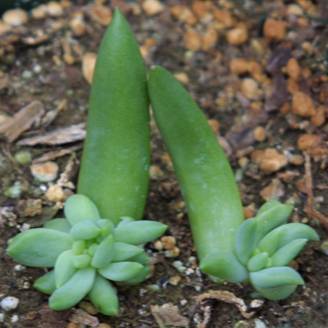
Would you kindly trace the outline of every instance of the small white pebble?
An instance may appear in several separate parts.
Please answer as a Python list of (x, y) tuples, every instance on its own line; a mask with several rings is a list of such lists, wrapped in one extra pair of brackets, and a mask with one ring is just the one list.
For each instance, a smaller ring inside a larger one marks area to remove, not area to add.
[(0, 304), (2, 309), (5, 311), (9, 311), (17, 308), (17, 307), (19, 303), (19, 299), (15, 297), (11, 296), (8, 296), (3, 299), (2, 299)]
[(189, 302), (185, 299), (182, 299), (180, 302), (181, 305), (184, 306)]
[(0, 313), (0, 322), (3, 322), (5, 317), (4, 313)]
[(256, 299), (255, 299), (251, 301), (250, 306), (250, 307), (256, 309), (254, 308), (258, 308), (260, 307), (264, 304), (264, 300)]
[(191, 268), (189, 268), (185, 271), (186, 275), (190, 275), (194, 274), (194, 270)]
[(200, 292), (202, 288), (202, 287), (198, 285), (193, 288), (198, 292)]
[(19, 318), (20, 317), (16, 314), (14, 314), (11, 318), (11, 322), (14, 323), (18, 322)]
[(30, 229), (31, 225), (30, 227), (30, 224), (24, 223), (21, 227), (20, 229), (22, 232), (27, 230)]
[(18, 264), (16, 266), (15, 264), (14, 270), (18, 272), (22, 271), (26, 268), (22, 265)]

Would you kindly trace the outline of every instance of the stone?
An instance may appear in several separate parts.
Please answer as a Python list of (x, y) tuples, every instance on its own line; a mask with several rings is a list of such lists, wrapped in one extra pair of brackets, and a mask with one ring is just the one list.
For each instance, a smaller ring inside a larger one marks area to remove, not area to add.
[(164, 10), (164, 6), (163, 5), (160, 1), (156, 0), (146, 0), (142, 3), (142, 7), (146, 14), (150, 16), (156, 15), (158, 14)]
[(254, 79), (250, 78), (246, 78), (242, 80), (241, 87), (241, 92), (246, 98), (251, 100), (253, 99), (257, 99), (260, 94), (260, 91), (258, 87), (258, 84)]
[(58, 185), (53, 185), (49, 187), (45, 195), (48, 201), (53, 202), (61, 202), (65, 200), (65, 193), (62, 187)]
[(309, 134), (304, 134), (300, 136), (297, 141), (297, 145), (300, 150), (304, 150), (305, 151), (318, 146), (321, 142), (321, 138), (319, 135)]
[(315, 113), (314, 105), (312, 100), (311, 97), (304, 93), (300, 91), (296, 91), (298, 92), (293, 93), (292, 102), (292, 112), (302, 117), (309, 117), (314, 115)]
[(59, 17), (63, 15), (63, 9), (60, 3), (54, 1), (50, 1), (46, 6), (46, 10), (49, 15), (49, 16), (54, 17)]
[(82, 15), (76, 15), (75, 17), (71, 19), (69, 25), (75, 36), (81, 36), (85, 34), (86, 32), (86, 25)]
[(28, 15), (26, 11), (22, 9), (11, 9), (13, 10), (8, 10), (4, 13), (2, 18), (4, 22), (5, 23), (11, 26), (16, 27), (23, 25), (28, 22)]
[(19, 299), (15, 297), (11, 296), (6, 296), (8, 297), (3, 298), (0, 303), (1, 308), (5, 311), (10, 311), (16, 309), (19, 303)]
[(9, 31), (10, 31), (10, 26), (4, 22), (0, 20), (0, 36), (3, 35)]
[(259, 126), (255, 128), (253, 134), (254, 132), (254, 137), (256, 141), (261, 142), (263, 142), (266, 138), (266, 132), (264, 128)]
[(184, 44), (186, 48), (193, 51), (197, 51), (201, 49), (202, 43), (201, 35), (197, 32), (191, 29), (187, 31), (184, 36)]
[(215, 47), (217, 43), (219, 35), (218, 34), (217, 30), (216, 30), (213, 28), (209, 27), (202, 36), (202, 50), (207, 51)]
[(238, 26), (228, 31), (226, 35), (227, 40), (230, 45), (234, 45), (237, 46), (245, 43), (248, 39), (248, 32), (247, 28), (245, 24), (239, 24)]
[(288, 62), (286, 67), (286, 71), (290, 78), (297, 81), (300, 77), (301, 75), (301, 68), (298, 63), (298, 61), (294, 58), (290, 58)]
[(286, 156), (275, 149), (273, 148), (268, 148), (264, 150), (257, 150), (252, 153), (252, 160), (259, 165), (259, 168), (265, 173), (272, 173), (277, 171), (287, 165), (288, 161)]
[(59, 168), (57, 164), (57, 163), (50, 161), (36, 164), (32, 164), (31, 168), (31, 172), (34, 178), (41, 182), (50, 182), (55, 180), (57, 176)]
[(317, 127), (319, 127), (325, 124), (326, 119), (326, 115), (328, 115), (328, 107), (323, 106), (319, 106), (319, 107), (315, 109), (315, 113), (311, 118), (311, 124)]
[(35, 7), (31, 12), (32, 17), (35, 19), (42, 19), (46, 17), (47, 15), (47, 6), (45, 5), (42, 5)]
[(269, 18), (265, 20), (263, 31), (264, 35), (268, 40), (279, 41), (284, 39), (286, 35), (286, 22), (279, 20)]

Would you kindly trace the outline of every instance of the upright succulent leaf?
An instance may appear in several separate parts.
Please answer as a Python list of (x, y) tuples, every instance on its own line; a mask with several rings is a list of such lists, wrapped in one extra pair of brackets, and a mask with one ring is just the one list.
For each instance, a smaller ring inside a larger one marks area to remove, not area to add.
[(8, 250), (7, 248), (8, 255), (12, 257), (16, 262), (33, 267), (53, 267), (58, 256), (64, 251), (68, 249), (72, 246), (72, 239), (70, 235), (56, 230), (41, 228), (37, 228), (22, 232), (10, 240)]
[(252, 254), (256, 246), (256, 235), (255, 235), (257, 228), (257, 223), (254, 219), (250, 219), (243, 222), (238, 229), (236, 235), (236, 254), (240, 262), (245, 265)]
[(71, 232), (72, 237), (76, 240), (87, 240), (96, 238), (96, 237), (100, 234), (101, 230), (96, 223), (96, 221), (88, 220), (87, 220), (77, 223), (72, 227)]
[(107, 266), (112, 260), (115, 254), (114, 245), (114, 239), (112, 235), (109, 235), (100, 243), (96, 250), (91, 263), (93, 267), (97, 268), (101, 268)]
[(194, 241), (202, 270), (209, 274), (218, 278), (233, 281), (242, 281), (247, 279), (247, 272), (234, 254), (235, 238), (236, 231), (243, 220), (243, 214), (240, 197), (234, 176), (223, 150), (209, 126), (206, 118), (188, 93), (172, 74), (159, 66), (150, 71), (149, 76), (148, 89), (156, 122), (173, 161), (175, 171), (181, 187), (182, 193), (186, 203)]
[(113, 246), (114, 248), (113, 252), (114, 256), (113, 257), (113, 261), (116, 262), (125, 261), (143, 252), (143, 248), (126, 243), (119, 242), (115, 242)]
[(116, 224), (122, 216), (129, 216), (139, 220), (143, 213), (148, 189), (149, 177), (148, 173), (150, 157), (149, 104), (146, 83), (146, 71), (138, 44), (128, 23), (121, 13), (116, 9), (110, 25), (106, 32), (101, 44), (98, 54), (91, 92), (87, 126), (87, 135), (84, 147), (78, 184), (78, 192), (86, 195), (92, 199), (98, 207), (102, 217), (106, 217)]

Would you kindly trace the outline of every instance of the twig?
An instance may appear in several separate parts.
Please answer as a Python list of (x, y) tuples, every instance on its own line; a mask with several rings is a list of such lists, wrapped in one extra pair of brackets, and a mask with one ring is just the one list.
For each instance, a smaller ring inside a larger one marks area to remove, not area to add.
[(328, 230), (328, 217), (316, 210), (314, 206), (313, 182), (312, 175), (311, 165), (311, 161), (310, 156), (306, 153), (304, 153), (305, 159), (305, 185), (307, 196), (307, 201), (305, 205), (304, 212), (311, 218), (318, 220), (323, 227), (327, 230)]

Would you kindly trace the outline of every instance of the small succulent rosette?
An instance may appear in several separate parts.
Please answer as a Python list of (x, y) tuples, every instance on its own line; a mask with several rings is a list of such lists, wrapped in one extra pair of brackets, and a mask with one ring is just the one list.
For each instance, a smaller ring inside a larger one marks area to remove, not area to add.
[(302, 285), (305, 283), (299, 273), (287, 265), (299, 254), (308, 240), (319, 240), (319, 236), (310, 226), (299, 223), (286, 223), (293, 209), (292, 205), (279, 203), (281, 202), (274, 200), (266, 203), (260, 208), (257, 214), (254, 218), (246, 220), (238, 229), (236, 237), (235, 252), (238, 259), (247, 269), (249, 273), (249, 280), (259, 294), (268, 299), (273, 300), (278, 300), (287, 298), (290, 294), (294, 292), (298, 285)]
[(86, 296), (103, 315), (117, 315), (119, 310), (117, 292), (111, 281), (120, 283), (135, 284), (144, 281), (150, 274), (150, 260), (143, 249), (142, 245), (160, 237), (168, 227), (158, 222), (146, 220), (135, 220), (124, 216), (116, 227), (109, 219), (101, 218), (95, 204), (84, 195), (76, 194), (67, 199), (64, 206), (64, 213), (66, 218), (59, 218), (48, 221), (43, 228), (30, 229), (19, 234), (9, 241), (8, 254), (17, 262), (27, 266), (46, 268), (55, 268), (35, 281), (34, 287), (40, 291), (51, 295), (49, 299), (49, 306), (54, 310), (62, 310), (67, 309), (75, 305)]

